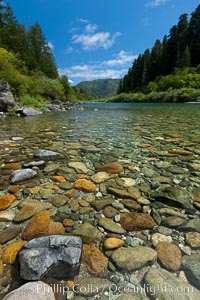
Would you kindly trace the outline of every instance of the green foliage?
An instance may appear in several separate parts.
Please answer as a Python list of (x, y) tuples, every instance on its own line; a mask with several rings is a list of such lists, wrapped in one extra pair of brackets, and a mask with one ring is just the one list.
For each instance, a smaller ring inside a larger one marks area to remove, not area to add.
[(35, 98), (30, 96), (31, 95), (24, 95), (20, 97), (20, 102), (19, 100), (20, 105), (25, 106), (29, 106), (37, 108), (41, 110), (45, 109), (44, 108), (44, 103), (43, 103)]
[[(178, 24), (171, 27), (169, 34), (164, 36), (162, 43), (158, 40), (156, 40), (151, 50), (147, 49), (144, 53), (139, 55), (120, 83), (118, 92), (121, 93), (126, 92), (141, 91), (150, 92), (155, 90), (164, 91), (170, 88), (175, 89), (186, 87), (199, 88), (199, 80), (198, 76), (189, 74), (184, 78), (182, 79), (174, 75), (173, 73), (175, 68), (196, 67), (200, 64), (200, 4), (193, 13), (189, 22), (187, 14), (183, 14), (180, 16)], [(169, 75), (164, 80), (163, 75)], [(156, 87), (151, 82), (156, 81)], [(173, 75), (174, 76), (170, 77), (172, 73)]]
[(95, 98), (95, 96), (100, 97), (108, 97), (117, 94), (117, 92), (120, 80), (118, 79), (98, 79), (100, 80), (86, 81), (82, 82), (76, 85), (76, 88), (79, 92), (87, 97), (88, 95), (91, 99), (90, 95), (93, 98)]

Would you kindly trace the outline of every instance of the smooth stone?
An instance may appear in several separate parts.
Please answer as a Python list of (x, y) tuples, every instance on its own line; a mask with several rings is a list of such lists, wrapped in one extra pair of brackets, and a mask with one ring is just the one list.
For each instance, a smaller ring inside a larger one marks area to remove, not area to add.
[(69, 162), (68, 165), (69, 167), (75, 169), (77, 173), (82, 173), (86, 174), (89, 170), (85, 165), (84, 163), (80, 162)]
[(136, 181), (135, 179), (131, 178), (122, 177), (121, 179), (123, 183), (122, 185), (125, 187), (130, 187), (135, 185)]
[(21, 249), (26, 243), (26, 241), (20, 240), (17, 241), (12, 243), (6, 246), (6, 247), (3, 253), (2, 258), (2, 262), (5, 264), (13, 264), (15, 261), (18, 253)]
[(173, 216), (169, 216), (171, 217), (166, 217), (166, 218), (162, 220), (161, 224), (165, 226), (174, 228), (175, 226), (175, 228), (185, 223), (185, 219), (183, 219), (179, 217)]
[(140, 192), (139, 188), (136, 187), (136, 186), (132, 186), (128, 188), (128, 192), (132, 195), (133, 199), (134, 199), (138, 200), (141, 196), (141, 192)]
[(17, 236), (18, 236), (22, 229), (22, 227), (18, 226), (12, 226), (4, 230), (0, 233), (0, 244), (3, 244), (13, 239)]
[(81, 261), (82, 242), (79, 237), (58, 235), (52, 235), (48, 236), (36, 238), (28, 242), (19, 253), (20, 273), (21, 278), (28, 280), (38, 280), (45, 276), (60, 279), (64, 279), (71, 278), (79, 274), (80, 263)]
[(161, 262), (163, 266), (169, 270), (174, 271), (176, 271), (180, 269), (181, 265), (181, 259), (182, 257), (180, 249), (175, 245), (171, 243), (165, 242), (161, 242), (156, 245), (156, 249), (158, 256), (158, 258)]
[(145, 167), (142, 169), (142, 173), (146, 176), (144, 177), (151, 177), (149, 178), (154, 177), (160, 176), (159, 175), (159, 173), (152, 169), (147, 167)]
[(167, 236), (163, 234), (159, 233), (154, 233), (153, 235), (152, 233), (151, 240), (151, 241), (154, 247), (156, 247), (158, 243), (163, 242), (171, 243), (173, 241), (171, 236)]
[(48, 158), (61, 156), (61, 154), (57, 152), (49, 150), (41, 149), (37, 149), (34, 154), (34, 157), (43, 158)]
[(96, 183), (102, 183), (109, 179), (109, 174), (105, 172), (97, 172), (97, 173), (91, 176), (91, 180)]
[(152, 229), (156, 224), (153, 219), (149, 214), (141, 213), (121, 213), (120, 218), (120, 223), (122, 226), (126, 231), (134, 231), (148, 229)]
[(92, 275), (96, 275), (104, 271), (106, 267), (108, 262), (108, 258), (106, 258), (103, 254), (96, 246), (84, 244), (83, 246), (82, 255), (82, 264), (84, 265), (85, 269), (88, 273)]
[(108, 188), (108, 192), (120, 198), (135, 199), (136, 199), (134, 195), (130, 193), (125, 190), (122, 190), (118, 188), (114, 188), (110, 186)]
[(17, 112), (19, 114), (22, 116), (36, 116), (42, 114), (43, 112), (32, 107), (26, 107), (24, 108), (18, 109)]
[(37, 167), (42, 166), (46, 163), (45, 162), (44, 160), (39, 160), (41, 161), (33, 161), (28, 163), (24, 163), (23, 166), (25, 168), (31, 168), (36, 166)]
[(27, 168), (28, 169), (23, 169), (15, 170), (12, 174), (12, 178), (10, 182), (14, 184), (15, 183), (22, 181), (27, 180), (36, 176), (37, 174), (38, 173), (34, 170)]
[[(186, 282), (176, 276), (172, 273), (164, 269), (153, 266), (147, 271), (147, 272), (144, 278), (144, 282), (148, 287), (152, 287), (152, 288), (148, 290), (148, 295), (154, 299), (171, 300), (194, 300), (199, 299), (200, 293), (198, 290)], [(177, 291), (181, 291), (181, 293), (179, 292)], [(155, 288), (158, 287), (160, 288)], [(164, 293), (163, 291), (164, 288)]]
[(119, 248), (123, 246), (124, 245), (124, 241), (121, 239), (113, 237), (109, 237), (111, 238), (108, 238), (105, 240), (103, 245), (106, 250), (109, 250)]
[(96, 189), (96, 185), (93, 184), (90, 180), (84, 179), (79, 179), (75, 181), (73, 187), (74, 188), (80, 190), (84, 192), (86, 192), (90, 193), (95, 191)]
[(200, 172), (200, 163), (188, 163), (188, 165), (187, 166), (189, 170), (197, 172)]
[(90, 205), (96, 210), (98, 211), (101, 210), (107, 206), (111, 205), (114, 201), (113, 199), (109, 198), (102, 198), (104, 199), (95, 200), (91, 201)]
[(123, 169), (122, 165), (116, 162), (110, 162), (112, 163), (103, 164), (99, 164), (95, 166), (96, 169), (100, 171), (103, 171), (109, 174), (118, 174), (122, 172), (123, 170)]
[(103, 236), (103, 234), (97, 229), (89, 223), (84, 223), (84, 224), (79, 226), (78, 228), (73, 231), (72, 232), (73, 236), (74, 235), (80, 236), (83, 242), (83, 243), (88, 244), (99, 244)]
[(121, 202), (124, 206), (125, 207), (129, 209), (132, 209), (137, 211), (141, 211), (142, 209), (141, 205), (134, 200), (130, 199), (123, 199)]
[(51, 189), (41, 188), (39, 192), (42, 198), (43, 199), (47, 199), (51, 197), (52, 195), (52, 190)]
[(10, 207), (15, 200), (16, 200), (16, 196), (11, 194), (5, 194), (7, 195), (0, 196), (0, 211), (4, 210)]
[(198, 288), (199, 288), (200, 284), (200, 253), (196, 253), (198, 254), (193, 254), (189, 256), (188, 255), (184, 255), (182, 259), (182, 265), (185, 270), (185, 273), (188, 280), (192, 284)]
[(145, 247), (138, 246), (140, 247), (132, 247), (124, 248), (122, 247), (116, 250), (114, 250), (111, 256), (112, 261), (114, 262), (117, 267), (121, 270), (131, 271), (139, 269), (148, 264), (151, 263), (156, 260), (157, 256), (157, 255), (156, 251), (148, 247), (143, 246)]
[(14, 218), (14, 221), (18, 222), (22, 222), (32, 217), (36, 214), (42, 211), (53, 208), (52, 207), (52, 204), (43, 202), (37, 200), (29, 199), (30, 200), (25, 200), (20, 202), (19, 206), (18, 206), (20, 209), (17, 213)]
[(44, 168), (44, 172), (49, 173), (55, 171), (59, 168), (60, 165), (58, 164), (52, 163), (48, 163), (50, 164), (46, 164), (48, 165)]
[[(200, 248), (200, 233), (196, 232), (190, 232), (186, 233), (186, 240), (187, 244), (193, 248)], [(0, 238), (0, 242), (1, 244), (1, 240)]]
[(194, 191), (193, 196), (193, 200), (196, 202), (200, 202), (200, 187), (199, 187)]
[(84, 278), (79, 280), (76, 285), (76, 294), (88, 297), (86, 296), (94, 296), (103, 292), (109, 291), (110, 287), (112, 284), (112, 282), (107, 279), (95, 277), (91, 277), (89, 278)]
[(161, 189), (155, 192), (151, 193), (151, 196), (156, 199), (169, 205), (172, 204), (176, 206), (180, 206), (184, 208), (192, 208), (192, 195), (186, 190), (182, 188), (176, 187), (166, 187), (165, 189)]
[(60, 207), (65, 205), (69, 200), (69, 198), (64, 195), (54, 195), (56, 196), (52, 196), (48, 201), (53, 205), (57, 207)]
[(106, 206), (103, 211), (103, 212), (105, 216), (105, 217), (110, 218), (112, 218), (116, 216), (118, 211), (114, 207), (110, 206)]
[(51, 286), (41, 281), (38, 281), (34, 282), (30, 282), (23, 285), (19, 288), (12, 291), (5, 296), (2, 300), (28, 300), (26, 299), (33, 300), (56, 300), (53, 290)]
[(13, 220), (15, 216), (15, 212), (13, 211), (2, 211), (4, 212), (0, 212), (0, 221), (3, 222), (11, 221)]
[(110, 232), (121, 234), (125, 233), (125, 231), (121, 226), (110, 219), (108, 218), (103, 218), (99, 219), (99, 226), (103, 227), (106, 230)]

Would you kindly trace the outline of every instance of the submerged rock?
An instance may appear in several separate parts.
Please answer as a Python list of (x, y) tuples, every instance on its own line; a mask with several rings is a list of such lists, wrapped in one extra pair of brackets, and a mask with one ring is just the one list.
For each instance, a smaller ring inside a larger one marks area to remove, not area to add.
[(37, 149), (34, 154), (34, 157), (43, 158), (43, 159), (45, 158), (49, 158), (54, 157), (61, 156), (61, 154), (57, 152), (49, 150), (41, 149)]
[(23, 249), (19, 252), (20, 274), (21, 277), (26, 280), (38, 280), (45, 276), (60, 279), (64, 279), (71, 278), (79, 274), (82, 246), (82, 242), (79, 237), (69, 236), (55, 235), (51, 235), (33, 239), (25, 244)]
[(22, 116), (34, 116), (42, 114), (42, 111), (37, 110), (31, 107), (27, 107), (29, 108), (22, 108), (17, 110), (17, 113), (21, 115)]
[(23, 169), (15, 170), (12, 174), (12, 176), (11, 183), (15, 183), (29, 179), (35, 177), (37, 174), (38, 173), (34, 170), (27, 168), (29, 169)]

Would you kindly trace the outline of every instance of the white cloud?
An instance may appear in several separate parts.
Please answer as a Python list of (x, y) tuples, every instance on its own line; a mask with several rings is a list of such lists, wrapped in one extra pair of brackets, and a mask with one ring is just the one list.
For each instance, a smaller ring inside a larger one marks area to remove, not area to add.
[(48, 42), (47, 45), (48, 43), (49, 48), (53, 51), (54, 50), (54, 46), (52, 42)]
[(60, 68), (59, 70), (59, 74), (62, 75), (67, 75), (69, 79), (70, 78), (77, 82), (77, 81), (90, 80), (98, 79), (113, 78), (120, 78), (124, 76), (127, 72), (128, 68), (133, 61), (133, 60), (137, 58), (137, 55), (133, 55), (132, 53), (122, 50), (118, 53), (117, 53), (113, 59), (107, 60), (100, 62), (96, 62), (92, 64), (76, 65), (72, 66), (68, 68)]
[(68, 54), (73, 52), (74, 50), (74, 48), (70, 46), (66, 49), (65, 53), (67, 53)]
[(146, 3), (146, 7), (157, 7), (166, 3), (168, 0), (153, 0), (151, 1)]
[(125, 64), (133, 62), (137, 57), (137, 55), (132, 55), (131, 53), (121, 50), (123, 51), (120, 51), (117, 55), (115, 59), (109, 60), (103, 62), (104, 65), (113, 66), (118, 66), (125, 65)]
[(90, 34), (85, 34), (85, 33), (78, 35), (74, 35), (72, 36), (72, 40), (74, 44), (81, 44), (84, 51), (85, 50), (86, 51), (98, 49), (98, 48), (109, 49), (114, 44), (117, 37), (121, 35), (121, 33), (117, 32), (111, 36), (112, 35), (108, 32), (96, 32), (98, 33)]
[(89, 33), (91, 33), (95, 32), (98, 28), (97, 24), (89, 24), (85, 26), (85, 31)]
[(73, 84), (75, 82), (73, 80), (69, 79), (68, 80), (69, 84)]

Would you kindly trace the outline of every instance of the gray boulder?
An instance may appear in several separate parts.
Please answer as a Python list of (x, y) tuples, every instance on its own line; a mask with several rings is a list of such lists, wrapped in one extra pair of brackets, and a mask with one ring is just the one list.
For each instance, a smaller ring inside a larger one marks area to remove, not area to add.
[(21, 115), (22, 116), (36, 116), (42, 114), (42, 111), (37, 110), (31, 107), (27, 107), (29, 108), (22, 108), (17, 110), (17, 113)]
[(38, 280), (44, 277), (50, 277), (58, 279), (66, 279), (71, 278), (79, 274), (79, 270), (81, 261), (82, 243), (80, 237), (69, 236), (59, 235), (51, 235), (33, 239), (27, 243), (19, 253), (20, 273), (21, 278), (28, 280)]
[(4, 80), (0, 80), (0, 111), (7, 112), (9, 108), (12, 108), (16, 106), (16, 103), (13, 96), (11, 91), (10, 90), (9, 83)]
[(27, 168), (28, 169), (21, 169), (15, 170), (12, 174), (12, 176), (11, 183), (15, 184), (13, 183), (15, 183), (29, 179), (37, 175), (37, 172), (31, 169)]
[(45, 159), (46, 157), (47, 159), (50, 158), (61, 156), (61, 154), (57, 152), (49, 150), (41, 149), (37, 149), (34, 154), (34, 157)]
[(2, 300), (28, 300), (26, 299), (33, 300), (56, 300), (52, 287), (45, 283), (40, 281), (36, 281), (38, 282), (30, 282), (25, 284), (19, 288), (12, 291), (3, 298)]

